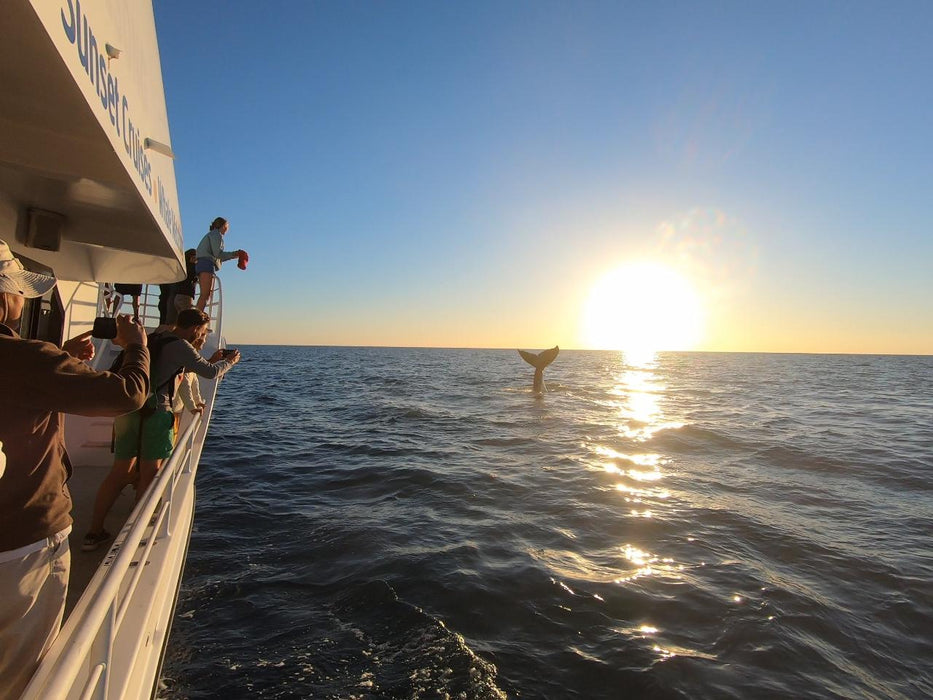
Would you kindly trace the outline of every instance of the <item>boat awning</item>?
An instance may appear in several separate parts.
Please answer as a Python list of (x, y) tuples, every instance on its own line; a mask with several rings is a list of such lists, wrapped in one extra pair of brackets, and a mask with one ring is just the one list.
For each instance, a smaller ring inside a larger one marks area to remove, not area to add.
[(155, 25), (151, 3), (116, 0), (2, 0), (0, 8), (0, 237), (22, 254), (52, 268), (60, 279), (158, 283), (184, 278), (183, 241)]

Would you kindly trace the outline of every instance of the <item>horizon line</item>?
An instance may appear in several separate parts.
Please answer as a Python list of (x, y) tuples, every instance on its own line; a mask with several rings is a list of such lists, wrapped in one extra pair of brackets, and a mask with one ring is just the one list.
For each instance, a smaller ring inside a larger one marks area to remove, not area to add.
[[(815, 355), (899, 357), (933, 357), (933, 353), (891, 352), (871, 352), (811, 351), (730, 350), (698, 350), (662, 350), (652, 351), (653, 354), (757, 354), (780, 355)], [(520, 348), (510, 346), (488, 347), (397, 345), (368, 345), (305, 343), (243, 343), (238, 345), (265, 347), (298, 347), (376, 349), (403, 349), (420, 350), (425, 349), (448, 350), (516, 351)], [(621, 349), (562, 348), (561, 351), (578, 352), (595, 352), (626, 353)], [(227, 347), (237, 347), (237, 343), (227, 343)], [(534, 346), (523, 346), (527, 348)]]

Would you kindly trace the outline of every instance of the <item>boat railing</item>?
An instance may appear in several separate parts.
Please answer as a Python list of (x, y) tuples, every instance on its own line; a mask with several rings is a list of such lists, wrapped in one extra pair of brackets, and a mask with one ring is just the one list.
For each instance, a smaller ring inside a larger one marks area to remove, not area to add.
[[(196, 414), (178, 442), (170, 459), (163, 465), (144, 497), (137, 504), (77, 606), (25, 692), (22, 698), (101, 698), (114, 697), (109, 690), (109, 674), (114, 644), (138, 586), (153, 547), (164, 538), (171, 536), (171, 513), (177, 482), (183, 475), (192, 473), (195, 466), (192, 462), (195, 437), (201, 425), (201, 417)], [(75, 682), (90, 669), (82, 688), (75, 689)]]
[[(160, 316), (158, 306), (159, 296), (161, 291), (157, 285), (143, 285), (139, 303), (141, 324), (147, 328), (154, 328), (160, 325)], [(213, 293), (209, 300), (205, 310), (212, 319), (212, 331), (218, 339), (222, 337), (222, 287), (220, 277), (215, 275), (214, 280)], [(112, 290), (108, 308), (108, 301), (104, 295), (103, 285), (100, 285), (100, 291), (98, 303), (99, 310), (98, 315), (114, 317), (123, 311), (124, 302), (130, 303), (131, 299)]]
[(214, 279), (213, 293), (208, 302), (205, 310), (212, 319), (212, 333), (219, 343), (223, 341), (222, 324), (223, 319), (222, 288), (220, 277), (215, 274)]
[[(158, 307), (160, 291), (158, 285), (143, 285), (139, 300), (139, 319), (145, 327), (155, 327), (159, 325), (160, 316)], [(132, 309), (132, 296), (112, 290), (109, 300), (104, 297), (103, 285), (101, 287), (99, 302), (100, 315), (114, 317), (121, 313), (130, 313)], [(124, 303), (130, 305), (130, 309), (123, 310)]]
[[(204, 396), (206, 403), (203, 414), (195, 414), (178, 440), (171, 456), (161, 467), (152, 483), (135, 507), (22, 696), (24, 700), (44, 700), (48, 698), (78, 698), (82, 700), (122, 698), (124, 689), (111, 687), (111, 677), (124, 678), (128, 675), (125, 668), (116, 673), (113, 663), (115, 644), (129, 610), (145, 593), (139, 589), (154, 547), (173, 536), (172, 519), (179, 481), (186, 479), (192, 488), (215, 397), (218, 380)], [(222, 298), (218, 279), (209, 308), (216, 340), (220, 342)], [(187, 541), (189, 532), (176, 533)]]

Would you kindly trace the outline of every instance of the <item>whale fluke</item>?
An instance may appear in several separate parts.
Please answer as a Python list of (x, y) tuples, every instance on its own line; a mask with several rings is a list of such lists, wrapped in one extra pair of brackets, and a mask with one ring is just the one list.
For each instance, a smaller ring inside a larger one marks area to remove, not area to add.
[(555, 346), (552, 348), (536, 353), (520, 350), (517, 351), (523, 359), (535, 368), (533, 390), (537, 392), (548, 391), (543, 380), (543, 370), (552, 363), (559, 353), (559, 347)]

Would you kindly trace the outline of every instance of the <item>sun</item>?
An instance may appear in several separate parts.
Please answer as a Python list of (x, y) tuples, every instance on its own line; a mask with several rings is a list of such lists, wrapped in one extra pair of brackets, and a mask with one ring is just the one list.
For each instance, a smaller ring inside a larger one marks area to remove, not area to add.
[(585, 345), (594, 349), (615, 349), (642, 355), (664, 350), (688, 350), (695, 347), (701, 337), (703, 314), (699, 296), (687, 279), (667, 266), (652, 262), (635, 262), (623, 265), (610, 271), (593, 286), (585, 306), (583, 318), (583, 333)]

